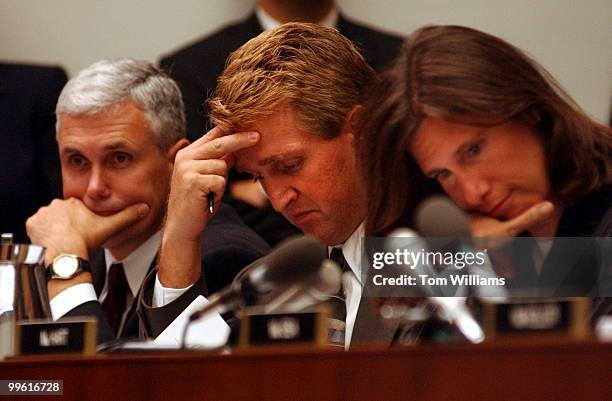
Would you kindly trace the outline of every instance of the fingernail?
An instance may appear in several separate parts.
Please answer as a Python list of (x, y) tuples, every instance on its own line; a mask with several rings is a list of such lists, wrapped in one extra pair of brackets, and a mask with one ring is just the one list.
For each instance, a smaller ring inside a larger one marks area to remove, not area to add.
[(540, 206), (539, 211), (544, 214), (552, 212), (554, 208), (553, 204), (549, 202), (547, 202)]
[(150, 208), (149, 207), (147, 204), (140, 204), (137, 209), (139, 218), (140, 217), (143, 217), (147, 215), (148, 213)]
[(258, 141), (259, 137), (259, 133), (257, 132), (249, 132), (248, 137), (249, 140), (253, 142), (254, 142)]

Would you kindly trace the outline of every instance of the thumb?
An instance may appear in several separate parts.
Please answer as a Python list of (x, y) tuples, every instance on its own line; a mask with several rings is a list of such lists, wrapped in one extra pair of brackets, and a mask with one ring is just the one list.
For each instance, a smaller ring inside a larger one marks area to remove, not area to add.
[(508, 222), (508, 228), (510, 236), (514, 236), (521, 232), (530, 228), (542, 222), (551, 217), (555, 209), (553, 204), (548, 201), (543, 201), (531, 207), (526, 211), (517, 217), (509, 221)]
[(236, 158), (234, 154), (233, 153), (229, 153), (225, 155), (220, 158), (225, 161), (226, 161), (228, 171), (234, 166), (236, 162)]
[(103, 238), (107, 238), (113, 235), (113, 234), (143, 218), (149, 213), (150, 208), (145, 202), (131, 205), (116, 213), (110, 216), (104, 217), (99, 227), (99, 235)]

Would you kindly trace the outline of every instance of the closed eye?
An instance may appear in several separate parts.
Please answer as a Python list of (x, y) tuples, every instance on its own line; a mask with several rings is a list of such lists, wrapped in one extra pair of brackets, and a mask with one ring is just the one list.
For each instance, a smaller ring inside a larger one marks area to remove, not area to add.
[(450, 177), (450, 171), (446, 169), (441, 169), (437, 171), (431, 178), (438, 180), (440, 182)]
[(281, 162), (279, 161), (277, 165), (277, 170), (282, 173), (287, 174), (295, 173), (296, 172), (302, 167), (303, 163), (303, 158), (299, 158), (289, 161), (285, 161)]

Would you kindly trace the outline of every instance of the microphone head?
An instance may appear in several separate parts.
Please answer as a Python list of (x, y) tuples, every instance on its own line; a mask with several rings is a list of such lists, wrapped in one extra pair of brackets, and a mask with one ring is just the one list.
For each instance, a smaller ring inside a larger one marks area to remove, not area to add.
[(419, 234), (415, 231), (411, 229), (405, 227), (401, 227), (394, 230), (390, 233), (388, 234), (387, 238), (418, 238)]
[[(425, 240), (414, 230), (405, 227), (401, 227), (394, 230), (385, 238), (384, 247), (385, 251), (389, 253), (394, 253), (398, 250), (404, 250), (415, 253), (418, 253), (429, 248)], [(388, 266), (387, 269), (394, 269), (397, 274), (404, 274), (418, 278), (419, 275), (427, 275), (434, 278), (437, 274), (431, 265), (424, 263), (418, 263), (414, 266), (400, 265), (396, 265)], [(399, 286), (389, 292), (389, 296), (406, 297), (412, 297), (431, 296), (435, 294), (429, 286), (415, 285), (407, 287)]]
[(312, 292), (316, 292), (321, 295), (322, 293), (321, 300), (325, 300), (325, 296), (333, 295), (339, 292), (342, 279), (342, 272), (337, 263), (326, 258), (323, 262), (316, 275), (313, 276), (311, 280), (307, 283), (312, 286)]
[(261, 281), (277, 285), (288, 283), (293, 283), (304, 279), (317, 270), (323, 261), (327, 256), (327, 248), (321, 241), (312, 236), (300, 236), (287, 239), (275, 247), (264, 259), (263, 265), (264, 273)]
[(279, 311), (289, 311), (296, 312), (304, 310), (326, 300), (331, 296), (339, 292), (342, 274), (340, 269), (336, 263), (326, 258), (317, 271), (312, 274), (302, 281), (290, 284), (281, 292), (268, 302), (265, 307), (266, 313), (275, 313)]
[(448, 198), (444, 196), (432, 196), (421, 203), (416, 209), (415, 218), (416, 226), (419, 232), (425, 237), (471, 237), (471, 229), (469, 219), (467, 213), (460, 208)]

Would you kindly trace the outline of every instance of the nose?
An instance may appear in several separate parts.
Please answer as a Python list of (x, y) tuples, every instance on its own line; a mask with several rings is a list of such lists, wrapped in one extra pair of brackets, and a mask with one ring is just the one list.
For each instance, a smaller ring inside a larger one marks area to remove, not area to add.
[(103, 199), (109, 197), (111, 193), (108, 181), (105, 176), (105, 172), (103, 168), (93, 167), (91, 171), (90, 176), (88, 182), (86, 193), (86, 197), (95, 200)]
[(486, 199), (491, 189), (491, 186), (488, 180), (483, 177), (477, 175), (464, 173), (464, 174), (456, 174), (456, 196), (453, 196), (458, 203), (467, 210), (474, 211), (478, 211), (482, 212), (482, 208), (486, 206)]
[(285, 213), (290, 206), (298, 197), (298, 191), (292, 186), (279, 179), (269, 179), (267, 178), (261, 183), (274, 209), (281, 213)]

